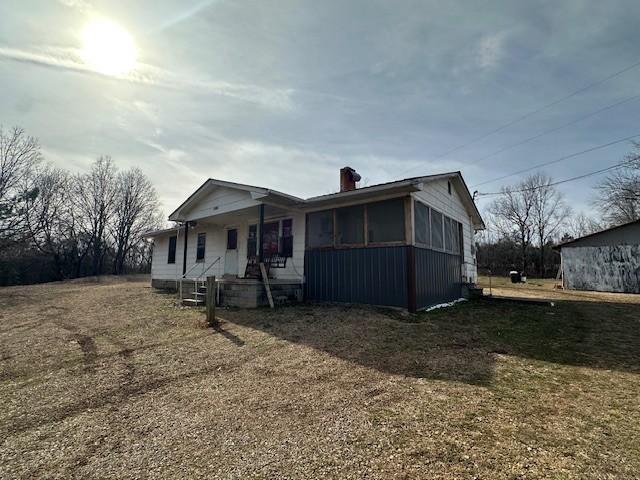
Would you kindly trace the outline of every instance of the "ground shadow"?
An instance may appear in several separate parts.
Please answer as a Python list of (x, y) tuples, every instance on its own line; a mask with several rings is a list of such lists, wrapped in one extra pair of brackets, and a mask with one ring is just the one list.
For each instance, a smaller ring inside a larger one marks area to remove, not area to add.
[(636, 305), (617, 305), (588, 302), (558, 302), (554, 305), (526, 305), (508, 302), (498, 304), (475, 301), (438, 311), (410, 316), (391, 311), (360, 307), (316, 305), (305, 305), (268, 310), (229, 312), (224, 315), (229, 322), (264, 331), (283, 339), (306, 345), (358, 364), (381, 371), (413, 377), (438, 379), (484, 385), (491, 381), (498, 355), (509, 355), (562, 364), (640, 373), (640, 308)]

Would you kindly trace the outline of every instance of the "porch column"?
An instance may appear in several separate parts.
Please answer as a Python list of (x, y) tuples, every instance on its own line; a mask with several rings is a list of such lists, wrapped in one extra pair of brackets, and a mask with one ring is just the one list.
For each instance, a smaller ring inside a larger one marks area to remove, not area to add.
[(259, 215), (258, 236), (258, 240), (257, 238), (258, 243), (257, 248), (258, 246), (258, 259), (259, 263), (263, 263), (263, 242), (264, 212), (264, 204), (260, 204), (259, 209)]
[(183, 264), (182, 273), (183, 277), (186, 273), (187, 263), (187, 257), (188, 235), (188, 229), (189, 223), (190, 222), (186, 221), (184, 227), (184, 243), (183, 260)]

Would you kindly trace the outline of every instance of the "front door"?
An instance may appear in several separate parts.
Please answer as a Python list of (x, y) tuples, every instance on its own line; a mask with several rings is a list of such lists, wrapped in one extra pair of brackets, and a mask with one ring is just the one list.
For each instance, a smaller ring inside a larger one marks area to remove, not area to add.
[(225, 275), (238, 276), (239, 272), (238, 267), (238, 242), (237, 244), (238, 237), (238, 233), (237, 229), (228, 229), (227, 232), (227, 243), (225, 257), (224, 271)]

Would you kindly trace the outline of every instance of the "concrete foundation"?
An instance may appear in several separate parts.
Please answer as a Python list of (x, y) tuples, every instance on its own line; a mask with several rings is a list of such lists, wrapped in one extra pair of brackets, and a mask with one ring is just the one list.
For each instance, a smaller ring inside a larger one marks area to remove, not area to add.
[[(261, 281), (254, 279), (221, 279), (217, 282), (220, 293), (219, 305), (224, 306), (244, 308), (254, 308), (269, 305), (265, 287)], [(287, 280), (269, 279), (270, 286), (273, 299), (276, 304), (299, 302), (303, 300), (303, 283)], [(179, 283), (174, 280), (168, 280), (152, 279), (152, 287), (163, 290), (177, 292)], [(183, 280), (183, 297), (187, 298), (191, 296), (195, 288), (194, 282), (190, 280)]]

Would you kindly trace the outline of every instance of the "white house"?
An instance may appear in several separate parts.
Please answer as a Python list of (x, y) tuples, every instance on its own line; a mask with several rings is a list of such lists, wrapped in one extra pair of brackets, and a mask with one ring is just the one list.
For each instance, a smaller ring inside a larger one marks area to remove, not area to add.
[(415, 310), (460, 297), (464, 284), (474, 284), (477, 275), (473, 240), (474, 232), (485, 227), (460, 172), (410, 178), (356, 189), (359, 176), (352, 168), (346, 167), (340, 170), (340, 192), (306, 199), (299, 198), (270, 189), (213, 179), (209, 179), (168, 217), (179, 226), (175, 228), (149, 233), (154, 242), (152, 266), (152, 285), (157, 288), (178, 289), (181, 281), (193, 282), (214, 274), (220, 281), (221, 303), (242, 306), (257, 306), (266, 301), (260, 276), (259, 263), (266, 265), (273, 296), (322, 301), (331, 301), (396, 306)]

